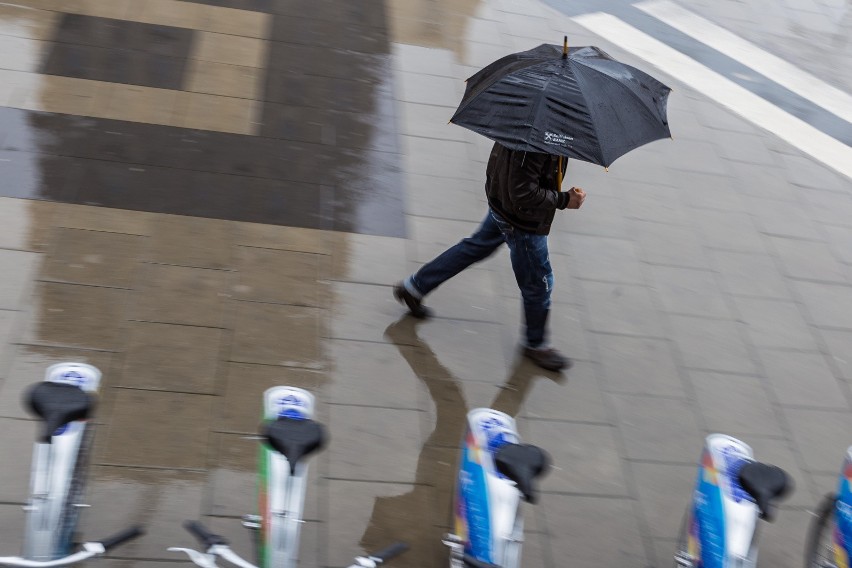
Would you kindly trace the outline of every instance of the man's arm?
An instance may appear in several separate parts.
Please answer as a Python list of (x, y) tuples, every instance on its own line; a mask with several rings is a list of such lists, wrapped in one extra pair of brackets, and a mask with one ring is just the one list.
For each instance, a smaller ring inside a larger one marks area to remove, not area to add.
[(569, 205), (569, 194), (541, 187), (539, 183), (543, 169), (549, 161), (547, 154), (524, 152), (513, 152), (509, 172), (509, 195), (515, 207), (530, 209), (564, 209)]

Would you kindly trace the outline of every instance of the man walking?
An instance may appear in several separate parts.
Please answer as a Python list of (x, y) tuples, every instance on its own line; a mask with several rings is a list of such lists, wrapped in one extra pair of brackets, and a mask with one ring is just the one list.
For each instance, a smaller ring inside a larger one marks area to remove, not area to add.
[(523, 355), (542, 368), (558, 372), (568, 366), (568, 360), (547, 343), (547, 325), (553, 285), (553, 275), (548, 255), (547, 239), (556, 210), (579, 209), (585, 198), (585, 191), (575, 187), (564, 193), (559, 191), (559, 181), (565, 173), (565, 164), (559, 172), (559, 157), (548, 154), (514, 151), (495, 142), (487, 165), (485, 186), (489, 210), (477, 231), (420, 268), (416, 273), (394, 286), (393, 292), (397, 300), (406, 305), (414, 318), (430, 317), (431, 311), (423, 305), (423, 298), (440, 285), (471, 265), (488, 257), (504, 242), (508, 245), (513, 269), (522, 296), (526, 329), (523, 341)]

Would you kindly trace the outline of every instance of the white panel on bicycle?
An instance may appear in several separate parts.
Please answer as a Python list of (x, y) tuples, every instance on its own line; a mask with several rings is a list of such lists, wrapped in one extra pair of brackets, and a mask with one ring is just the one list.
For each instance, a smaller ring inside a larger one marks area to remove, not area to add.
[(754, 461), (753, 451), (747, 444), (735, 438), (721, 434), (712, 434), (705, 440), (713, 460), (715, 469), (719, 474), (720, 486), (722, 493), (725, 518), (727, 550), (731, 558), (746, 558), (750, 551), (757, 522), (759, 511), (752, 499), (740, 485), (735, 473), (742, 464), (742, 460)]
[(512, 568), (506, 564), (505, 555), (506, 547), (513, 537), (518, 536), (513, 534), (516, 525), (521, 495), (514, 482), (502, 477), (488, 475), (488, 481), (489, 503), (491, 510), (492, 546), (495, 563), (501, 567)]
[(82, 363), (67, 362), (52, 365), (46, 370), (45, 381), (77, 386), (87, 392), (97, 392), (101, 379), (101, 372), (94, 366)]
[(313, 418), (314, 414), (315, 402), (314, 396), (306, 390), (297, 387), (281, 386), (268, 389), (264, 394), (264, 409), (263, 418), (269, 420), (274, 420), (281, 416), (285, 416), (293, 414), (309, 419)]

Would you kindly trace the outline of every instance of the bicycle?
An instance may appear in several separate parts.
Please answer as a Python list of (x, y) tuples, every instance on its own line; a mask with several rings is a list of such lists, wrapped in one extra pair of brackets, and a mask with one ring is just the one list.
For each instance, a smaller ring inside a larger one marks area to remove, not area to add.
[(758, 518), (771, 523), (775, 518), (777, 501), (792, 493), (794, 486), (792, 478), (779, 467), (754, 461), (752, 448), (741, 441), (723, 434), (712, 434), (706, 438), (691, 504), (687, 508), (678, 538), (674, 564), (675, 568), (720, 568), (725, 567), (752, 568), (756, 567), (758, 552)]
[[(246, 515), (242, 524), (257, 533), (257, 563), (264, 568), (296, 568), (298, 561), (299, 536), (307, 484), (308, 465), (305, 458), (323, 448), (326, 440), (325, 428), (314, 420), (315, 399), (310, 392), (297, 387), (279, 386), (267, 390), (263, 397), (263, 417), (258, 475), (258, 494), (260, 515)], [(205, 554), (189, 548), (170, 547), (169, 551), (186, 553), (192, 562), (203, 568), (214, 568), (217, 556), (241, 568), (258, 568), (233, 552), (224, 538), (209, 531), (196, 521), (187, 521), (184, 525), (205, 547)], [(404, 551), (408, 547), (399, 543), (380, 553), (367, 557), (357, 557), (355, 566), (372, 567)]]
[(837, 493), (827, 493), (820, 503), (815, 513), (815, 517), (810, 526), (806, 544), (805, 561), (805, 568), (840, 568), (849, 566), (849, 560), (852, 555), (852, 485), (852, 447), (847, 449), (844, 462), (839, 476)]
[(61, 363), (48, 367), (44, 381), (30, 387), (25, 396), (26, 405), (42, 422), (42, 427), (34, 446), (30, 485), (30, 495), (25, 507), (26, 515), (23, 557), (0, 557), (0, 565), (41, 567), (66, 565), (102, 554), (109, 548), (142, 534), (140, 527), (129, 529), (106, 539), (84, 543), (82, 551), (70, 555), (74, 533), (79, 517), (84, 489), (87, 453), (91, 443), (92, 431), (87, 421), (94, 406), (93, 394), (97, 392), (101, 378), (101, 372), (93, 366), (79, 363)]
[(468, 413), (454, 500), (455, 534), (447, 534), (442, 542), (450, 548), (450, 568), (520, 568), (524, 528), (520, 506), (521, 500), (534, 504), (537, 500), (536, 480), (545, 473), (550, 463), (550, 458), (541, 448), (520, 442), (515, 422), (509, 415), (489, 408), (477, 408)]

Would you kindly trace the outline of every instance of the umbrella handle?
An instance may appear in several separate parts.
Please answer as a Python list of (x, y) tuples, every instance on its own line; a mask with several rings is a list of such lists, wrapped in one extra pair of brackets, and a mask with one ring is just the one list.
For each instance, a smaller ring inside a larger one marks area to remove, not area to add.
[(563, 52), (562, 57), (563, 59), (567, 59), (568, 53), (568, 44), (567, 35), (564, 36), (563, 45)]
[(563, 157), (559, 155), (558, 162), (558, 169), (557, 173), (558, 181), (558, 191), (562, 191), (563, 176), (562, 169)]

